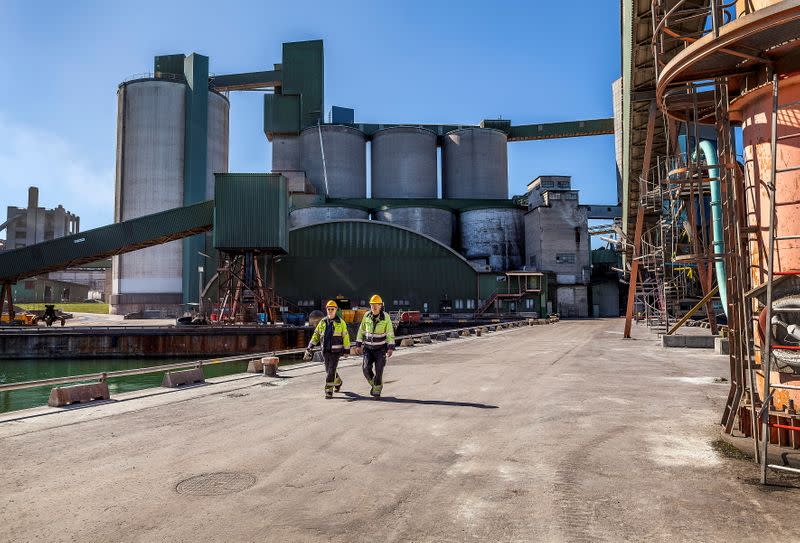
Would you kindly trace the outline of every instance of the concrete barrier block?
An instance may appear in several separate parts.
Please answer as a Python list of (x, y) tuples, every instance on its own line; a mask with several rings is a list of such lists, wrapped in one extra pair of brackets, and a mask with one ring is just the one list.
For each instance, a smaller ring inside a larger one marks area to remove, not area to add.
[(458, 339), (460, 336), (458, 332), (454, 331), (453, 331), (448, 334), (448, 337), (454, 339)]
[(495, 332), (497, 329), (497, 327), (492, 325), (493, 326), (488, 326), (487, 329), (488, 332)]
[(403, 338), (400, 343), (400, 347), (413, 347), (414, 345), (414, 340), (411, 338)]
[(710, 349), (714, 348), (714, 343), (716, 336), (708, 335), (662, 335), (662, 346), (669, 348), (705, 348)]
[(98, 383), (82, 384), (59, 387), (54, 387), (51, 391), (48, 401), (48, 405), (52, 407), (61, 407), (77, 403), (84, 403), (99, 400), (110, 400), (110, 395), (107, 382), (103, 381)]
[(447, 341), (448, 339), (447, 334), (443, 333), (441, 333), (436, 336), (436, 340), (439, 341)]
[(253, 359), (248, 362), (248, 366), (246, 372), (249, 373), (263, 373), (263, 368), (262, 359)]
[(204, 382), (204, 378), (202, 368), (199, 367), (191, 369), (166, 372), (162, 381), (162, 387), (175, 388), (186, 385)]
[(420, 339), (420, 343), (425, 344), (431, 344), (432, 342), (432, 338), (429, 334), (428, 336), (422, 336)]
[(277, 376), (277, 371), (280, 359), (277, 357), (264, 357), (260, 360), (262, 367), (262, 373), (266, 376), (272, 377)]
[(461, 333), (461, 337), (470, 337), (470, 335), (471, 335), (469, 330), (463, 330)]
[(715, 352), (718, 354), (726, 355), (730, 354), (729, 342), (729, 338), (719, 337), (715, 338), (714, 346)]

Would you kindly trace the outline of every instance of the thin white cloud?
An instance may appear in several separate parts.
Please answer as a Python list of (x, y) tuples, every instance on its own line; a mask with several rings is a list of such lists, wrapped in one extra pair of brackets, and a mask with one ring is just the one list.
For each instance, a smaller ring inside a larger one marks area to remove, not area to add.
[(0, 201), (0, 222), (5, 221), (5, 205), (24, 207), (27, 203), (27, 186), (39, 186), (39, 205), (50, 208), (61, 204), (69, 211), (81, 217), (81, 229), (84, 230), (113, 222), (114, 184), (114, 156), (97, 165), (91, 160), (88, 153), (69, 140), (69, 136), (54, 133), (13, 120), (7, 115), (0, 111), (0, 191), (4, 201)]

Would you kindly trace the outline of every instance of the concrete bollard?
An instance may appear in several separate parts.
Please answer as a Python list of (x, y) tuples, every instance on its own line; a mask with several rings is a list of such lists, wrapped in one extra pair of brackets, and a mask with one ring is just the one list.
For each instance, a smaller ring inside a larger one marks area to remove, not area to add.
[(162, 387), (175, 388), (186, 385), (204, 382), (204, 377), (202, 367), (200, 367), (191, 369), (166, 372), (162, 381)]
[(403, 338), (400, 343), (400, 347), (412, 347), (414, 346), (414, 342), (413, 338)]
[(260, 360), (262, 365), (262, 369), (263, 375), (273, 377), (277, 376), (277, 371), (279, 363), (279, 357), (265, 357)]
[(425, 336), (422, 336), (420, 339), (420, 343), (425, 344), (431, 344), (432, 342), (432, 337), (429, 335)]
[(48, 401), (48, 405), (52, 407), (61, 407), (76, 403), (84, 403), (99, 400), (110, 400), (110, 395), (108, 385), (106, 381), (102, 381), (97, 383), (83, 384), (59, 387), (54, 387), (51, 391)]
[(481, 337), (482, 335), (482, 330), (483, 329), (480, 328), (476, 329), (476, 335), (477, 337)]

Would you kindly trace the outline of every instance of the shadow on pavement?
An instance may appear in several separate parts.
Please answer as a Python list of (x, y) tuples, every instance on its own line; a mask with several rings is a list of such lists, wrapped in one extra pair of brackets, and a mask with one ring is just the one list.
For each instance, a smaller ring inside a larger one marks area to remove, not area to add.
[[(499, 406), (487, 404), (466, 402), (435, 400), (421, 400), (405, 398), (400, 398), (389, 396), (381, 396), (380, 401), (382, 402), (408, 404), (431, 405), (462, 407), (470, 407), (482, 409), (494, 409), (499, 408)], [(363, 400), (376, 401), (370, 396), (365, 396), (352, 392), (348, 391), (343, 393), (347, 398), (341, 398), (350, 401), (358, 401)]]

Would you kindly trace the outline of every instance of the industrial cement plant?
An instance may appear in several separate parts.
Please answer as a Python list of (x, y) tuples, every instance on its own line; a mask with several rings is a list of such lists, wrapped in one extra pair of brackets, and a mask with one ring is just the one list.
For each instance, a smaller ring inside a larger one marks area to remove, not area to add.
[[(13, 244), (0, 254), (0, 438), (16, 446), (0, 477), (0, 494), (14, 497), (0, 512), (1, 540), (71, 540), (478, 541), (800, 541), (795, 512), (800, 501), (800, 202), (800, 54), (800, 0), (620, 0), (619, 71), (606, 83), (609, 117), (529, 124), (478, 111), (462, 124), (421, 124), (401, 117), (362, 122), (358, 103), (325, 103), (325, 53), (338, 45), (332, 39), (283, 42), (281, 58), (243, 73), (212, 73), (208, 56), (182, 53), (155, 56), (151, 73), (124, 80), (117, 87), (114, 223), (81, 232), (77, 216), (57, 207), (59, 235), (37, 238), (41, 209), (33, 191), (27, 208), (10, 206), (6, 227)], [(525, 190), (509, 190), (509, 147), (570, 138), (574, 145), (613, 134), (616, 181), (604, 203), (580, 198), (586, 180), (564, 171), (529, 171)], [(272, 152), (269, 172), (230, 172), (232, 93), (253, 92), (263, 99), (263, 148)], [(41, 309), (17, 301), (62, 274), (103, 268), (110, 261), (103, 317), (59, 311), (58, 300), (44, 300)], [(605, 48), (597, 25), (562, 9), (551, 27), (581, 29), (563, 39)], [(553, 55), (564, 74), (574, 69), (575, 53), (556, 44), (530, 53)], [(536, 15), (557, 9), (537, 2)], [(80, 495), (80, 511), (68, 504)]]
[[(568, 176), (531, 176), (530, 193), (508, 198), (508, 142), (613, 134), (612, 119), (515, 126), (508, 120), (484, 120), (475, 125), (359, 124), (352, 108), (330, 107), (329, 123), (323, 120), (323, 41), (284, 43), (283, 60), (271, 71), (209, 76), (209, 58), (197, 54), (156, 56), (152, 75), (122, 82), (118, 89), (115, 225), (80, 234), (80, 255), (75, 253), (75, 237), (54, 241), (46, 252), (52, 263), (5, 253), (0, 259), (0, 274), (7, 285), (51, 269), (112, 256), (111, 314), (160, 317), (179, 316), (192, 305), (203, 323), (302, 323), (329, 298), (337, 296), (348, 310), (364, 309), (370, 292), (380, 290), (391, 301), (388, 307), (418, 320), (512, 316), (537, 318), (557, 313), (562, 317), (618, 316), (619, 292), (616, 282), (600, 282), (592, 288), (588, 219), (613, 219), (621, 214), (617, 205), (581, 206)], [(216, 190), (244, 178), (228, 172), (230, 91), (266, 90), (264, 98), (264, 133), (272, 145), (272, 172), (249, 177), (259, 183), (285, 186), (259, 212), (276, 219), (273, 232), (264, 235), (283, 240), (270, 248), (253, 245), (253, 226), (265, 220), (237, 223), (238, 237), (231, 247), (220, 247), (211, 232), (223, 212), (234, 213), (241, 202), (252, 202), (253, 194), (231, 192), (232, 207), (222, 210)], [(147, 216), (158, 223), (160, 234), (133, 244), (122, 233)], [(197, 216), (213, 208), (214, 222), (185, 226), (173, 218), (174, 213)], [(95, 242), (113, 249), (94, 251)]]

